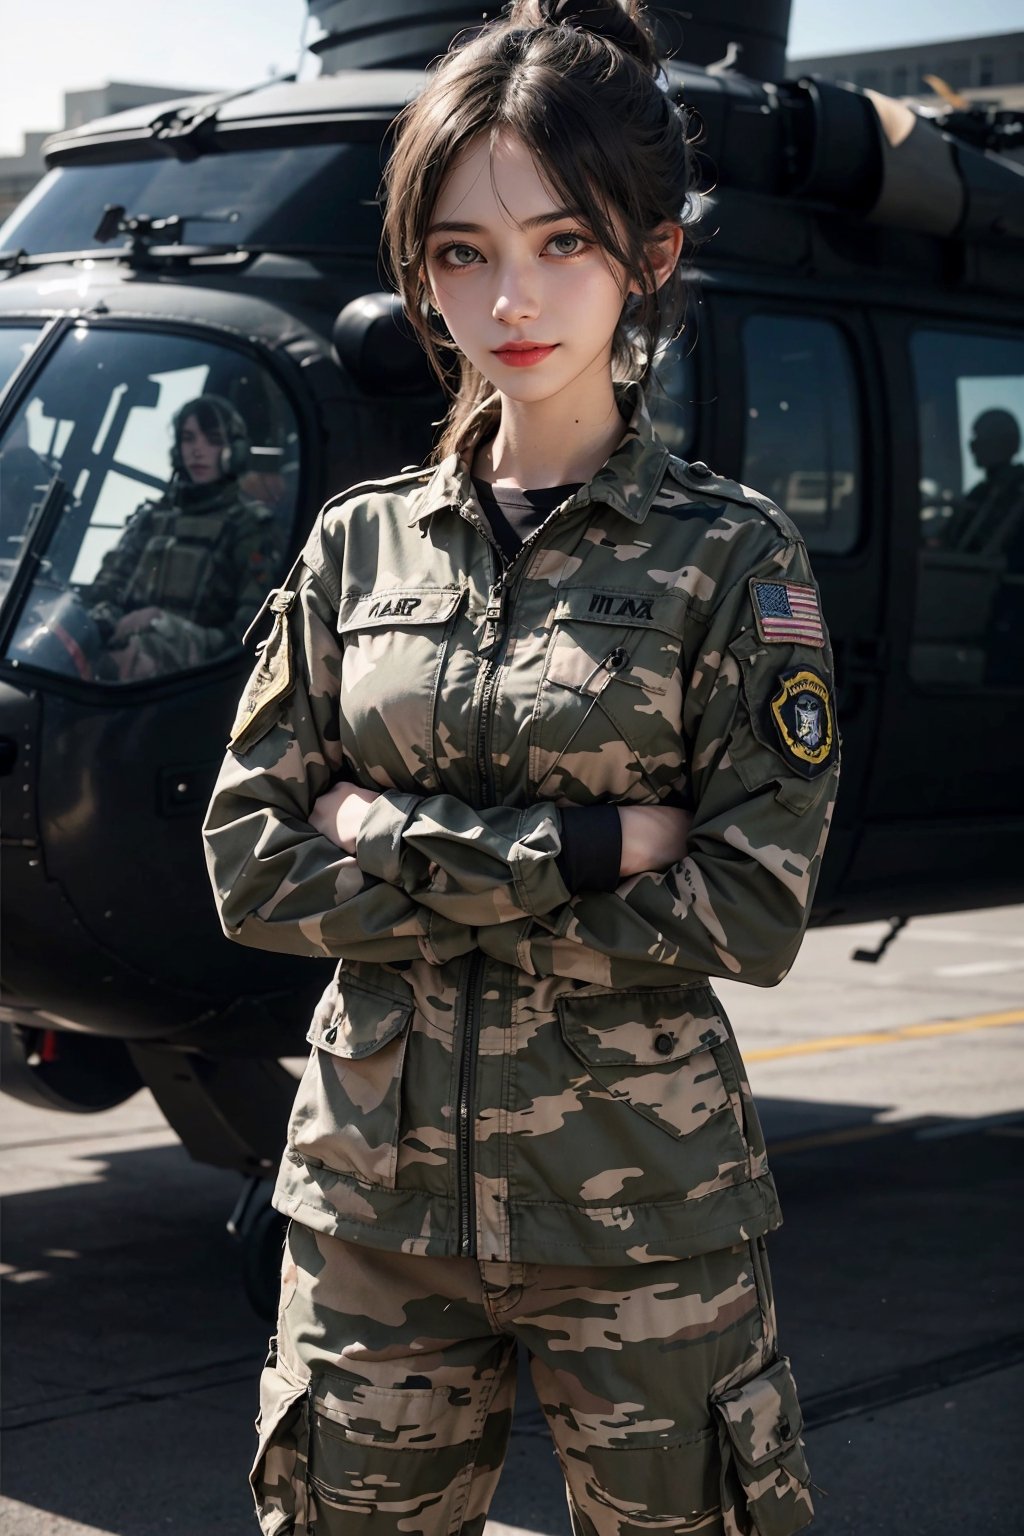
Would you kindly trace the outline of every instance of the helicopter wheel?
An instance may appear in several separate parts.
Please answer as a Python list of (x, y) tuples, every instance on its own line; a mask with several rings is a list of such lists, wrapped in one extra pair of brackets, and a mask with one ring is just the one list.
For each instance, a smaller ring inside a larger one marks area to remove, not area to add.
[(265, 1179), (256, 1179), (243, 1196), (244, 1210), (241, 1219), (232, 1218), (229, 1227), (242, 1243), (241, 1278), (246, 1297), (256, 1314), (264, 1321), (273, 1322), (277, 1314), (280, 1289), (281, 1262), (288, 1220), (270, 1205), (271, 1187)]

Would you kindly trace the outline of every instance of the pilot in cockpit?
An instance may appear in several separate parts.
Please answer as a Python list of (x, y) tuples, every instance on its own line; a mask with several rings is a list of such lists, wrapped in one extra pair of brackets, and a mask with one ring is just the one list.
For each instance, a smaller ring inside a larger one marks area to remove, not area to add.
[(232, 404), (216, 394), (205, 394), (185, 403), (173, 419), (172, 476), (163, 495), (143, 503), (130, 517), (116, 545), (105, 555), (95, 579), (79, 593), (97, 627), (103, 650), (96, 672), (113, 680), (139, 680), (198, 665), (235, 646), (264, 599), (280, 565), (280, 538), (272, 511), (243, 492), (238, 482), (249, 464), (249, 436), (244, 420)]

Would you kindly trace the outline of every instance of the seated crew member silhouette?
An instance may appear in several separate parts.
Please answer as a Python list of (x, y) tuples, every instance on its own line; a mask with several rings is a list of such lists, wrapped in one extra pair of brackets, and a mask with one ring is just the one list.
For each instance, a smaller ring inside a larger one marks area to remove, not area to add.
[(224, 398), (208, 393), (186, 403), (175, 415), (171, 479), (162, 497), (142, 504), (128, 521), (116, 546), (105, 555), (95, 580), (82, 593), (106, 649), (99, 671), (113, 680), (137, 680), (191, 667), (213, 658), (237, 644), (263, 600), (279, 566), (281, 550), (272, 512), (240, 491), (239, 480), (250, 458), (248, 432), (240, 413)]
[(985, 477), (961, 498), (944, 531), (942, 542), (944, 547), (969, 553), (1006, 554), (1011, 569), (1019, 568), (1021, 536), (1024, 528), (1024, 465), (1015, 461), (1021, 445), (1021, 431), (1015, 415), (1005, 409), (990, 409), (981, 413), (972, 425), (971, 453)]

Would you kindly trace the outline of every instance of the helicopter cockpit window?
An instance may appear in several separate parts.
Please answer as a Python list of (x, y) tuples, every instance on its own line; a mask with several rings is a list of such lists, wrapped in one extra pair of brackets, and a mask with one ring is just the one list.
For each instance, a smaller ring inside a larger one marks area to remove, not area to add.
[(39, 336), (40, 328), (28, 326), (1, 326), (0, 331), (0, 392), (28, 354), (34, 347)]
[[(35, 462), (23, 435), (9, 436), (0, 455), (0, 583), (5, 569), (12, 568), (20, 549), (24, 523), (23, 507), (31, 500), (31, 482), (35, 473)], [(39, 328), (0, 326), (0, 392), (36, 344)]]
[(748, 317), (742, 331), (746, 381), (746, 416), (742, 480), (775, 500), (799, 527), (811, 552), (846, 554), (856, 546), (861, 529), (860, 431), (848, 345), (838, 327), (829, 321), (788, 315)]
[(939, 687), (1024, 686), (1024, 344), (1018, 338), (953, 331), (919, 331), (911, 340), (917, 396), (919, 429), (920, 539), (918, 582), (910, 671), (915, 680)]
[(7, 590), (23, 542), (30, 540), (36, 569), (10, 643), (9, 658), (45, 671), (111, 684), (143, 681), (211, 662), (233, 649), (281, 572), (294, 516), (299, 468), (299, 441), (294, 413), (278, 386), (257, 361), (210, 341), (158, 333), (81, 328), (70, 331), (35, 381), (30, 397), (0, 439), (0, 462), (12, 444), (31, 462), (9, 511), (13, 531), (0, 568), (0, 588)]

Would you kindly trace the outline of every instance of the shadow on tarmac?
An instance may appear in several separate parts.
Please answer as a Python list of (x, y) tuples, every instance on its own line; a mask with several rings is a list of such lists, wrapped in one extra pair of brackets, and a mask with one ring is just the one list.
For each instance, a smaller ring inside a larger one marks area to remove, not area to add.
[[(1020, 1170), (1024, 1141), (1019, 1126), (966, 1122), (953, 1126), (881, 1127), (878, 1106), (819, 1105), (760, 1100), (787, 1223), (770, 1241), (783, 1351), (792, 1358), (804, 1401), (814, 1480), (831, 1495), (819, 1500), (819, 1536), (908, 1536), (912, 1530), (1003, 1530), (1016, 1498), (1014, 1464), (982, 1418), (948, 1412), (965, 1393), (991, 1399), (1006, 1369), (1024, 1358), (1017, 1291)], [(238, 1249), (223, 1227), (240, 1186), (237, 1176), (193, 1164), (179, 1147), (82, 1154), (71, 1147), (72, 1164), (54, 1167), (52, 1186), (6, 1200), (4, 1373), (5, 1497), (117, 1536), (254, 1535), (245, 1477), (253, 1446), (251, 1422), (268, 1328), (253, 1316), (240, 1290)], [(568, 1533), (560, 1477), (536, 1405), (524, 1395), (493, 1518), (550, 1536)], [(920, 1524), (908, 1525), (899, 1492), (926, 1499)], [(938, 1428), (915, 1436), (912, 1425), (939, 1404)], [(890, 1414), (908, 1421), (880, 1434)]]

